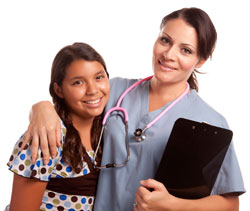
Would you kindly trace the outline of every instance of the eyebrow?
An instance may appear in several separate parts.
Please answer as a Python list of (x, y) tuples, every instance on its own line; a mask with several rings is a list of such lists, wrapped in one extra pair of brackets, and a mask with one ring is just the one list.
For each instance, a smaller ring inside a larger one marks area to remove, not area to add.
[[(72, 78), (71, 77), (70, 81), (78, 79), (82, 79), (85, 77), (83, 76), (77, 76)], [(96, 74), (95, 72), (95, 76), (101, 74), (102, 74), (107, 72), (105, 70), (102, 70), (98, 71)]]

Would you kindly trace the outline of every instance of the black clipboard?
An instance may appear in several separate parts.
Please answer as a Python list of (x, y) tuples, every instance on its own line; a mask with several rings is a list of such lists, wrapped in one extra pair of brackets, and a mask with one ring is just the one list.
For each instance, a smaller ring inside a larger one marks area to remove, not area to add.
[(210, 125), (206, 123), (202, 123), (182, 118), (176, 120), (172, 130), (166, 147), (161, 160), (156, 174), (155, 179), (163, 183), (169, 192), (171, 194), (177, 197), (189, 199), (198, 199), (209, 195), (213, 187), (232, 138), (233, 134), (231, 130), (226, 129)]

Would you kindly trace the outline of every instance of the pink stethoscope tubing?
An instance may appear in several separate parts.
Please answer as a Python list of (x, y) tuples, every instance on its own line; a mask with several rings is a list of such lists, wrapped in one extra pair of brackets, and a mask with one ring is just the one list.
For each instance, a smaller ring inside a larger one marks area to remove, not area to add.
[[(140, 84), (145, 81), (149, 80), (154, 76), (149, 76), (137, 82), (132, 85), (126, 90), (123, 93), (118, 100), (116, 106), (108, 110), (104, 116), (102, 123), (102, 128), (97, 147), (95, 151), (93, 161), (94, 159), (94, 165), (95, 167), (100, 169), (104, 168), (117, 167), (121, 167), (125, 165), (128, 161), (130, 155), (129, 151), (128, 138), (128, 116), (127, 112), (124, 108), (120, 107), (120, 105), (125, 96), (133, 89)], [(96, 162), (95, 160), (100, 144), (102, 136), (108, 116), (114, 111), (120, 111), (123, 113), (126, 132), (126, 140), (127, 156), (126, 160), (122, 163), (120, 164), (116, 164), (112, 163), (101, 166), (98, 167)], [(143, 130), (139, 129), (140, 131), (140, 135), (138, 136), (142, 136), (142, 134), (154, 124), (167, 112), (177, 103), (187, 94), (190, 88), (190, 87), (187, 81), (186, 84), (186, 88), (184, 92), (177, 98), (166, 108), (154, 119), (149, 123), (146, 126)], [(138, 141), (144, 140), (144, 138), (142, 139), (138, 139)]]

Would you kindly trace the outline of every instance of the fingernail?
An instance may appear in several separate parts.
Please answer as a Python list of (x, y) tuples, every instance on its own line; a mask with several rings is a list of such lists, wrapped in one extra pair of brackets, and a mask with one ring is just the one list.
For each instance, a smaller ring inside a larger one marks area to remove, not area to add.
[(35, 164), (35, 160), (36, 159), (32, 158), (32, 164)]

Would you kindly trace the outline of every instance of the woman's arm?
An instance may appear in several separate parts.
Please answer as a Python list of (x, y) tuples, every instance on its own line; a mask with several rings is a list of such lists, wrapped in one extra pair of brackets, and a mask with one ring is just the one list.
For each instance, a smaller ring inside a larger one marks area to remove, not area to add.
[(25, 134), (24, 140), (22, 146), (22, 150), (26, 144), (32, 139), (32, 162), (34, 163), (36, 159), (38, 150), (39, 144), (43, 153), (43, 158), (44, 164), (48, 164), (50, 155), (50, 153), (53, 159), (57, 154), (57, 146), (60, 146), (61, 134), (61, 125), (57, 114), (52, 104), (48, 101), (44, 101), (33, 105), (30, 114), (30, 124)]
[(10, 211), (17, 211), (38, 210), (41, 205), (42, 199), (46, 186), (47, 186), (47, 182), (43, 182), (37, 179), (31, 179), (20, 176), (16, 174), (14, 174), (14, 175), (11, 200), (10, 207)]
[[(135, 200), (137, 204), (134, 208), (134, 211), (159, 210), (173, 211), (177, 210), (190, 211), (219, 211), (217, 210), (224, 211), (222, 210), (229, 211), (239, 211), (239, 203), (238, 196), (232, 196), (228, 195), (224, 196), (218, 195), (214, 195), (206, 197), (199, 199), (192, 200), (186, 199), (181, 199), (169, 194), (167, 190), (163, 184), (153, 179), (149, 179), (144, 181), (140, 181), (142, 186), (138, 188), (136, 195), (136, 199)], [(153, 187), (154, 191), (150, 192), (148, 189)]]

